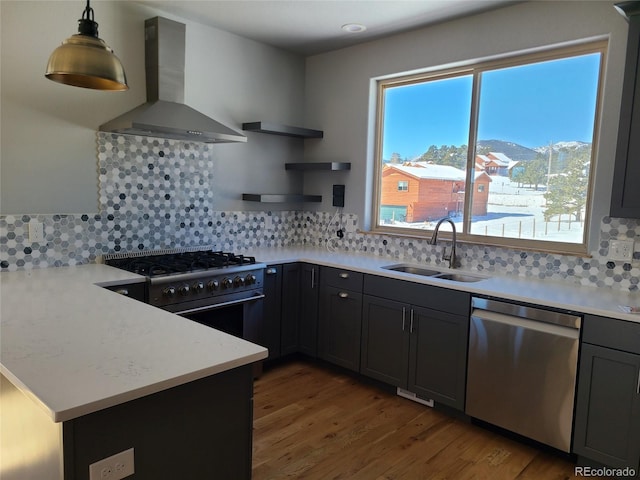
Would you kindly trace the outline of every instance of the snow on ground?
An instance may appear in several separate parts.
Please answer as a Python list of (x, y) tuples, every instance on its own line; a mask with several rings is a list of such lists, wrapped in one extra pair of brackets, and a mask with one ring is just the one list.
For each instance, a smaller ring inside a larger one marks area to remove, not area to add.
[[(545, 185), (539, 185), (538, 191), (528, 186), (524, 187), (506, 177), (493, 176), (489, 192), (488, 215), (481, 217), (474, 217), (471, 233), (479, 235), (572, 243), (582, 243), (584, 225), (564, 215), (561, 219), (555, 218), (549, 222), (545, 222), (543, 213), (545, 201), (544, 196)], [(437, 222), (429, 222), (409, 223), (396, 221), (394, 225), (400, 227), (432, 230)], [(462, 216), (452, 217), (458, 231), (462, 231)], [(447, 230), (449, 226), (443, 225), (443, 230)]]

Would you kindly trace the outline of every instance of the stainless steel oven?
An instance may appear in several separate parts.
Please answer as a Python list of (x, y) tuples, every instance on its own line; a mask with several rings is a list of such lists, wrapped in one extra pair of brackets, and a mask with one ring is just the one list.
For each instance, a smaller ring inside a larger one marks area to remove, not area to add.
[(265, 264), (256, 262), (254, 258), (226, 252), (207, 250), (174, 250), (142, 254), (116, 254), (105, 258), (106, 264), (147, 276), (147, 298), (149, 304), (180, 315), (188, 319), (245, 339), (249, 341), (257, 341), (258, 330), (262, 316), (262, 306)]
[(210, 272), (205, 276), (200, 275), (194, 279), (190, 274), (151, 279), (149, 283), (149, 303), (165, 310), (173, 312), (186, 318), (250, 341), (257, 341), (257, 331), (263, 315), (263, 300), (265, 296), (263, 292), (263, 268), (252, 265), (222, 271)]

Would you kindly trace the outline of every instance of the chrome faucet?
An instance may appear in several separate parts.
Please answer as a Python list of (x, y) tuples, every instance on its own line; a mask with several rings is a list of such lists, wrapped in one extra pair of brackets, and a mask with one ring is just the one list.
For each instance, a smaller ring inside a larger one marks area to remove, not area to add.
[(446, 253), (446, 247), (443, 247), (442, 259), (449, 262), (449, 268), (455, 268), (457, 263), (456, 252), (456, 228), (454, 222), (450, 218), (446, 217), (439, 220), (435, 228), (430, 241), (429, 242), (430, 245), (437, 245), (437, 238), (441, 224), (446, 221), (451, 224), (452, 230), (452, 243), (451, 250), (448, 256)]

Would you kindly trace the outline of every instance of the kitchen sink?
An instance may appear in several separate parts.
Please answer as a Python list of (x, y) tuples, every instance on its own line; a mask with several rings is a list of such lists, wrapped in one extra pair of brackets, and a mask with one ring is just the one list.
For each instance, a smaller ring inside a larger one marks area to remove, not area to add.
[(458, 282), (477, 282), (485, 279), (484, 277), (480, 277), (472, 275), (456, 273), (443, 273), (433, 276), (436, 278)]
[(443, 273), (439, 271), (426, 269), (419, 267), (411, 265), (389, 265), (381, 268), (393, 271), (407, 273), (424, 276), (433, 276)]
[(456, 282), (476, 282), (485, 280), (485, 277), (482, 277), (468, 274), (455, 272), (445, 272), (423, 268), (419, 266), (406, 264), (398, 264), (394, 265), (388, 265), (381, 268), (388, 270), (405, 273), (436, 278)]

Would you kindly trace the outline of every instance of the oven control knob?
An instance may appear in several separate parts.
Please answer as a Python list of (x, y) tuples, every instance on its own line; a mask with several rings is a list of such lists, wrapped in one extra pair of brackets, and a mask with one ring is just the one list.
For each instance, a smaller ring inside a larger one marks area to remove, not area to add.
[(195, 282), (192, 286), (191, 288), (193, 289), (194, 293), (198, 293), (203, 291), (204, 289), (204, 283), (202, 282)]
[(236, 287), (243, 286), (245, 282), (244, 278), (240, 277), (241, 276), (236, 276), (233, 281), (233, 285)]
[(210, 291), (214, 291), (219, 289), (220, 288), (220, 284), (219, 281), (215, 280), (212, 280), (207, 283), (207, 287)]
[(172, 286), (170, 286), (163, 289), (162, 293), (164, 297), (172, 297), (175, 295), (176, 291), (174, 287)]
[(185, 285), (187, 284), (183, 285), (178, 288), (178, 292), (180, 295), (185, 296), (189, 294), (190, 289), (189, 285)]
[(232, 280), (228, 278), (224, 278), (222, 281), (222, 288), (230, 288), (233, 286), (233, 282)]
[(248, 274), (244, 279), (245, 285), (248, 285), (255, 284), (257, 279), (256, 280), (256, 276), (252, 274)]

